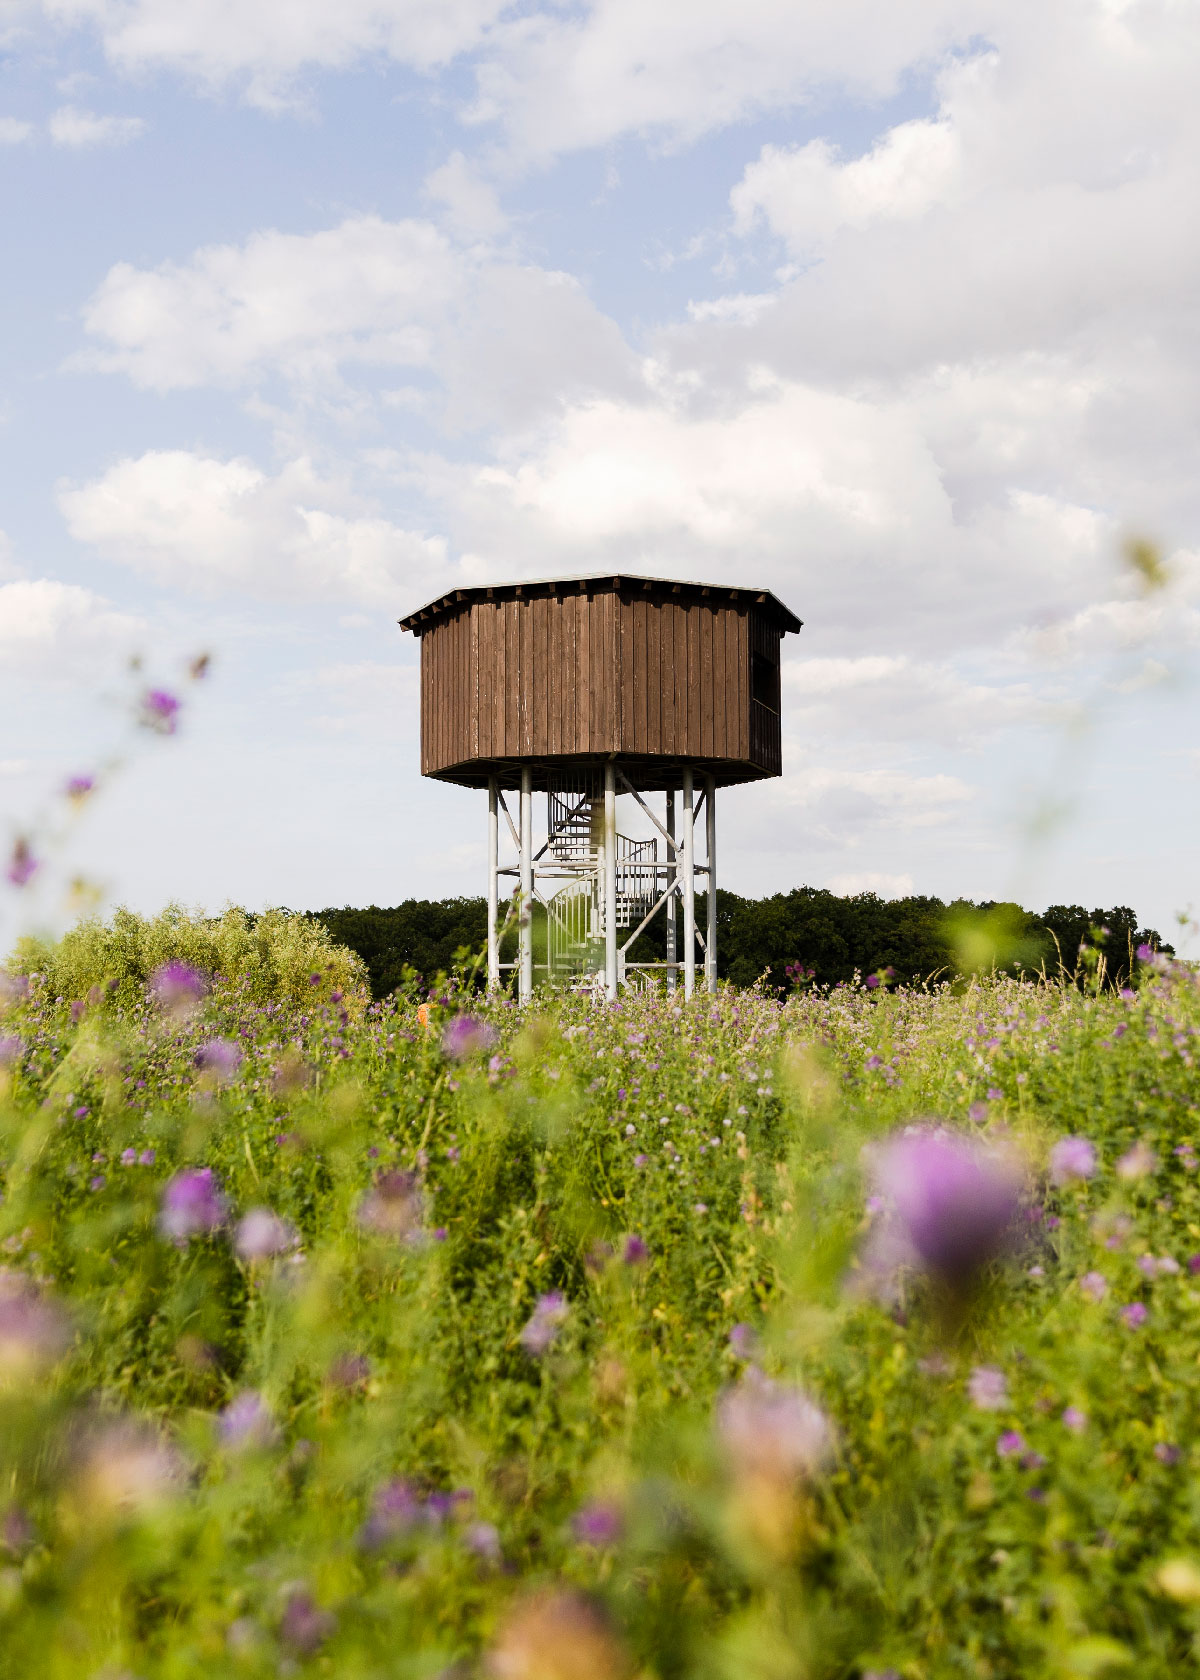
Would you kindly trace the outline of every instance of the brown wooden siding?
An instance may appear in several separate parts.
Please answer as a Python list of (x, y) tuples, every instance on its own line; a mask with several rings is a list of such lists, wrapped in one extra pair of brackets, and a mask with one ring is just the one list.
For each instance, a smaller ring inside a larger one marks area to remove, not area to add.
[(646, 590), (628, 593), (584, 586), (557, 596), (470, 600), (421, 631), (422, 772), (474, 783), (523, 759), (563, 762), (614, 755), (643, 763), (645, 785), (666, 785), (686, 762), (721, 780), (736, 781), (781, 773), (780, 714), (751, 697), (753, 655), (779, 662), (780, 628), (750, 604)]

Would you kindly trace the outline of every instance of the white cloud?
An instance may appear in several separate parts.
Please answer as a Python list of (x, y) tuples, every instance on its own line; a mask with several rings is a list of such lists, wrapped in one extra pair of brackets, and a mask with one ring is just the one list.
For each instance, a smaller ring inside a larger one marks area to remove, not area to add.
[(293, 77), (307, 67), (339, 68), (376, 53), (427, 70), (474, 46), (506, 5), (506, 0), (323, 0), (159, 0), (41, 0), (49, 18), (63, 25), (90, 25), (98, 31), (110, 61), (129, 73), (159, 67), (180, 70), (210, 84), (240, 78), (251, 101), (273, 107), (291, 96)]
[(344, 488), (321, 481), (307, 460), (295, 460), (272, 479), (245, 459), (221, 460), (184, 451), (152, 451), (138, 458), (121, 460), (96, 481), (60, 491), (60, 502), (72, 536), (156, 582), (205, 593), (232, 590), (271, 599), (345, 601), (393, 610), (424, 590), (433, 593), (446, 565), (443, 539), (405, 530), (380, 517), (330, 510), (349, 501)]
[(828, 890), (840, 896), (851, 896), (869, 892), (885, 899), (897, 899), (909, 896), (913, 893), (914, 881), (912, 874), (891, 874), (872, 871), (837, 873), (826, 880)]
[(48, 132), (55, 145), (78, 149), (100, 146), (124, 145), (144, 133), (146, 125), (141, 118), (100, 115), (72, 106), (65, 106), (55, 111), (49, 119)]
[(139, 618), (116, 610), (104, 598), (83, 587), (46, 578), (19, 580), (0, 584), (0, 673), (34, 675), (48, 681), (71, 681), (83, 671), (99, 669), (131, 650), (145, 626)]
[(0, 145), (16, 145), (26, 142), (32, 137), (34, 130), (30, 123), (12, 117), (4, 116), (0, 118)]
[(460, 151), (455, 150), (447, 160), (427, 177), (424, 188), (425, 196), (435, 203), (443, 206), (443, 220), (458, 233), (467, 238), (492, 238), (504, 231), (508, 221), (494, 188), (479, 171), (478, 167)]

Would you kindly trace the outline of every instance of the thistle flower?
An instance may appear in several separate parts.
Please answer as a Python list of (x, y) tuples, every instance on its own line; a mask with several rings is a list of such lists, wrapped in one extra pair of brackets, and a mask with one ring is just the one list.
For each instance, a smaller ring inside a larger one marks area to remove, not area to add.
[(636, 1234), (631, 1234), (626, 1237), (622, 1251), (622, 1261), (627, 1266), (639, 1266), (645, 1264), (649, 1258), (649, 1249), (643, 1238)]
[(378, 1175), (372, 1187), (363, 1198), (359, 1208), (359, 1220), (362, 1225), (380, 1235), (395, 1240), (411, 1240), (419, 1233), (424, 1212), (424, 1203), (415, 1172), (392, 1170)]
[(159, 967), (151, 977), (150, 987), (151, 993), (160, 1006), (170, 1014), (187, 1014), (198, 1004), (208, 989), (204, 977), (187, 963), (173, 958)]
[(452, 1019), (445, 1025), (442, 1036), (442, 1051), (450, 1059), (461, 1061), (493, 1050), (498, 1040), (496, 1032), (490, 1024), (467, 1015), (461, 1015)]
[(63, 1311), (24, 1277), (10, 1272), (0, 1272), (0, 1389), (20, 1385), (39, 1375), (56, 1361), (65, 1350), (69, 1340), (69, 1327)]
[(256, 1207), (247, 1211), (238, 1224), (234, 1238), (234, 1246), (240, 1258), (247, 1263), (277, 1256), (296, 1246), (297, 1237), (294, 1228), (268, 1208)]
[(164, 1188), (159, 1217), (159, 1228), (163, 1235), (180, 1244), (186, 1243), (193, 1235), (208, 1233), (223, 1223), (226, 1211), (225, 1202), (217, 1187), (211, 1168), (185, 1170), (175, 1175)]
[(336, 1628), (336, 1619), (331, 1612), (321, 1609), (307, 1591), (300, 1589), (291, 1592), (287, 1600), (279, 1626), (280, 1642), (298, 1655), (305, 1656), (312, 1653), (332, 1635)]
[(1079, 1283), (1080, 1291), (1088, 1299), (1094, 1302), (1098, 1302), (1104, 1299), (1108, 1291), (1108, 1283), (1104, 1275), (1096, 1271), (1089, 1271), (1080, 1278)]
[(80, 806), (95, 789), (95, 779), (89, 775), (78, 775), (69, 778), (63, 789), (64, 796), (72, 803)]
[(575, 1590), (556, 1590), (523, 1600), (509, 1613), (487, 1658), (485, 1672), (494, 1680), (625, 1680), (632, 1672), (631, 1660), (599, 1604)]
[(408, 1534), (422, 1522), (424, 1514), (421, 1503), (411, 1483), (405, 1478), (394, 1478), (377, 1489), (373, 1499), (370, 1514), (359, 1535), (359, 1544), (369, 1550), (375, 1550)]
[(1018, 1431), (1009, 1430), (1002, 1433), (997, 1441), (997, 1453), (1002, 1457), (1011, 1457), (1023, 1453), (1025, 1449), (1024, 1439)]
[(1011, 1244), (1021, 1182), (1013, 1163), (988, 1150), (975, 1139), (924, 1128), (892, 1138), (875, 1159), (878, 1187), (894, 1214), (884, 1227), (882, 1258), (911, 1258), (955, 1290), (968, 1286), (984, 1266)]
[(172, 735), (176, 732), (181, 704), (178, 698), (166, 690), (158, 689), (148, 689), (143, 694), (139, 705), (138, 720), (141, 726), (163, 735)]
[(1120, 1316), (1122, 1321), (1128, 1328), (1135, 1329), (1142, 1327), (1146, 1322), (1149, 1316), (1148, 1308), (1142, 1301), (1135, 1301), (1122, 1308)]
[(13, 885), (21, 889), (27, 885), (40, 866), (39, 860), (33, 855), (30, 843), (26, 837), (19, 835), (14, 842), (6, 871), (7, 879)]
[(278, 1430), (263, 1397), (255, 1391), (247, 1390), (237, 1395), (219, 1415), (217, 1421), (219, 1435), (223, 1445), (233, 1451), (262, 1450), (274, 1445), (278, 1439)]
[(240, 1048), (229, 1039), (215, 1038), (205, 1042), (196, 1050), (193, 1060), (197, 1069), (221, 1084), (233, 1078), (242, 1062), (242, 1053)]
[(539, 1297), (533, 1313), (521, 1332), (518, 1339), (523, 1349), (532, 1356), (538, 1357), (548, 1352), (558, 1337), (560, 1331), (569, 1314), (569, 1308), (561, 1292), (553, 1291)]
[(736, 1387), (726, 1391), (717, 1408), (717, 1428), (721, 1445), (735, 1473), (781, 1481), (812, 1478), (825, 1465), (833, 1450), (833, 1428), (824, 1413), (802, 1390), (775, 1382), (751, 1366)]
[(571, 1525), (575, 1539), (582, 1544), (598, 1548), (606, 1548), (617, 1544), (624, 1533), (625, 1522), (622, 1508), (611, 1500), (598, 1500), (587, 1503), (576, 1512)]
[(1065, 1427), (1076, 1433), (1081, 1433), (1086, 1429), (1088, 1421), (1087, 1416), (1081, 1409), (1074, 1406), (1067, 1406), (1061, 1416), (1061, 1420)]
[(10, 1067), (21, 1058), (24, 1053), (24, 1045), (22, 1040), (14, 1035), (0, 1036), (0, 1067)]
[(978, 1409), (986, 1411), (1002, 1410), (1008, 1403), (1007, 1381), (1003, 1372), (995, 1368), (983, 1366), (972, 1369), (968, 1384), (968, 1392), (973, 1405)]
[(1096, 1155), (1094, 1147), (1090, 1141), (1080, 1136), (1071, 1136), (1058, 1140), (1050, 1154), (1050, 1175), (1053, 1182), (1060, 1186), (1072, 1181), (1088, 1180), (1094, 1176), (1096, 1171)]
[(759, 1339), (753, 1327), (746, 1323), (737, 1323), (731, 1329), (728, 1336), (729, 1347), (737, 1358), (746, 1361), (756, 1358), (759, 1350)]

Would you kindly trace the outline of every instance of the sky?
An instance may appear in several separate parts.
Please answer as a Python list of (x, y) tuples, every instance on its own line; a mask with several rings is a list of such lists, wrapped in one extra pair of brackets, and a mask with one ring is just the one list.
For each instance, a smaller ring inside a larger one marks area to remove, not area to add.
[[(396, 619), (453, 585), (611, 569), (768, 587), (805, 621), (784, 648), (784, 776), (722, 796), (722, 882), (746, 894), (811, 887), (1131, 907), (1170, 938), (1200, 896), (1194, 864), (1200, 755), (1193, 726), (1200, 619), (1200, 5), (1172, 0), (345, 0), (0, 0), (0, 798), (9, 846), (25, 834), (41, 865), (25, 888), (4, 887), (0, 934), (64, 917), (63, 883), (80, 872), (110, 905), (363, 905), (484, 890), (483, 796), (419, 778), (416, 644)], [(174, 735), (137, 727), (138, 698), (149, 685), (181, 697)], [(1149, 578), (1126, 558), (1131, 539), (1155, 542), (1163, 569)], [(60, 797), (67, 778), (88, 775), (98, 790), (76, 810)]]

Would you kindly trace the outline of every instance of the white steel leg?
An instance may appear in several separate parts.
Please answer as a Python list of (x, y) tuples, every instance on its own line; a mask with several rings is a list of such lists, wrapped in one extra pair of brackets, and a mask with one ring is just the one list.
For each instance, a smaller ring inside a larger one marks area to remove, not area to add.
[(705, 817), (708, 873), (707, 878), (707, 918), (705, 964), (705, 973), (708, 993), (715, 993), (717, 989), (717, 906), (716, 889), (717, 885), (716, 862), (717, 841), (716, 836), (715, 781), (710, 775), (706, 780)]
[[(673, 887), (665, 906), (666, 926), (667, 991), (674, 994), (677, 984), (677, 896), (673, 888), (678, 877), (678, 867), (673, 845), (667, 844), (668, 883)], [(675, 840), (675, 795), (673, 790), (667, 790), (665, 797), (665, 822), (666, 832), (671, 842)]]
[(519, 997), (522, 1002), (530, 1002), (533, 992), (533, 941), (532, 937), (533, 895), (532, 794), (532, 768), (527, 765), (521, 768), (519, 825), (520, 829), (520, 902), (519, 937)]
[(610, 1001), (615, 1001), (618, 993), (617, 862), (616, 793), (616, 766), (610, 759), (605, 765), (604, 794), (604, 823), (603, 846), (604, 892), (605, 971), (606, 992)]
[(488, 781), (488, 872), (487, 905), (488, 924), (487, 935), (487, 985), (489, 991), (497, 989), (500, 981), (498, 923), (499, 885), (498, 870), (498, 789), (496, 777)]
[(696, 950), (695, 931), (695, 853), (693, 772), (685, 768), (683, 775), (682, 857), (684, 989), (685, 998), (691, 999), (695, 986), (695, 958)]

